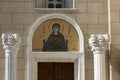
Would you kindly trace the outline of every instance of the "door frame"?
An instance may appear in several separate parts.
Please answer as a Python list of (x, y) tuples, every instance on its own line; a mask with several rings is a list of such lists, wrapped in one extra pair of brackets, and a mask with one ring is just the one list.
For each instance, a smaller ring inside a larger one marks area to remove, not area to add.
[[(84, 38), (81, 28), (80, 30), (80, 26), (71, 18), (65, 15), (61, 14), (48, 14), (50, 15), (46, 15), (41, 17), (37, 20), (35, 22), (31, 27), (30, 32), (28, 38), (28, 43), (27, 58), (27, 80), (38, 80), (36, 79), (35, 78), (36, 72), (37, 66), (36, 68), (36, 64), (38, 61), (42, 62), (40, 61), (46, 62), (44, 61), (50, 62), (48, 61), (56, 62), (54, 61), (72, 62), (70, 61), (74, 62), (75, 65), (74, 66), (75, 70), (74, 68), (75, 73), (74, 78), (75, 76), (75, 80), (85, 80), (85, 67), (84, 54), (85, 56), (84, 49)], [(73, 26), (78, 34), (79, 40), (79, 48), (80, 48), (78, 52), (36, 52), (32, 51), (32, 41), (34, 33), (38, 26), (45, 21), (49, 19), (53, 19), (54, 18), (62, 19), (64, 20), (73, 25)]]

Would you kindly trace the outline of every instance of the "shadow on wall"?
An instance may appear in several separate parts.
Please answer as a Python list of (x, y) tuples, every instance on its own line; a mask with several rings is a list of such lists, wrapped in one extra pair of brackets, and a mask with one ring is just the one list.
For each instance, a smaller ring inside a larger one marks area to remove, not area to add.
[(117, 80), (119, 80), (120, 78), (120, 46), (111, 45), (111, 59), (112, 73), (112, 79)]

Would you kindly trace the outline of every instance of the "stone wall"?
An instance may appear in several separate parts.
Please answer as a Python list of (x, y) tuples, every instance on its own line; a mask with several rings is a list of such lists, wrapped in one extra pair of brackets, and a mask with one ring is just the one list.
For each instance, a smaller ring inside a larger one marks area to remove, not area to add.
[(111, 18), (110, 16), (111, 22), (111, 29), (110, 27), (111, 31), (111, 76), (112, 74), (111, 79), (112, 80), (119, 80), (120, 78), (120, 67), (119, 69), (120, 65), (120, 39), (119, 41), (120, 37), (120, 0), (111, 0), (110, 3), (110, 8)]
[[(0, 35), (3, 33), (16, 33), (20, 34), (22, 39), (22, 43), (18, 54), (17, 75), (17, 80), (26, 80), (27, 56), (27, 40), (29, 32), (29, 28), (30, 29), (32, 24), (39, 18), (42, 16), (52, 13), (56, 13), (56, 12), (56, 11), (35, 11), (34, 8), (34, 1), (36, 0), (0, 0)], [(88, 49), (87, 50), (88, 45), (88, 41), (90, 34), (104, 34), (108, 33), (108, 20), (107, 0), (76, 0), (76, 6), (77, 10), (75, 11), (71, 11), (67, 12), (65, 11), (61, 11), (57, 12), (58, 13), (64, 14), (74, 19), (79, 25), (83, 31), (85, 38), (85, 66), (86, 66), (85, 70), (86, 80), (92, 80), (94, 79), (93, 74), (93, 56), (92, 52)], [(119, 33), (120, 33), (118, 29), (119, 23), (119, 5), (117, 2), (120, 2), (119, 0), (112, 0), (113, 5), (112, 16), (116, 16), (114, 17), (112, 17), (112, 24), (114, 32), (113, 30), (112, 33), (112, 44), (113, 42), (114, 46), (112, 46), (112, 52), (114, 55), (112, 54), (112, 60), (119, 64), (120, 63), (116, 61), (120, 58), (113, 58), (119, 56), (119, 50), (120, 46), (118, 45), (119, 41)], [(4, 56), (5, 56), (1, 41), (0, 39), (0, 79), (0, 80), (4, 80), (4, 73), (5, 66)], [(119, 79), (119, 76), (118, 77), (115, 75), (120, 75), (116, 72), (118, 70), (113, 70), (113, 74), (117, 74), (112, 76), (115, 78), (117, 77), (118, 79), (114, 79), (114, 80), (118, 80)], [(118, 5), (116, 8), (116, 2)], [(117, 67), (118, 67), (115, 63), (114, 65)]]

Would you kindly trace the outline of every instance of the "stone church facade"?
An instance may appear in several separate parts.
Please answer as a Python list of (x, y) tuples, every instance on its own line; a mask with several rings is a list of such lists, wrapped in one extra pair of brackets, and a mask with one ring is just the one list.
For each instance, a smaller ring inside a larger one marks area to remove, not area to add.
[[(41, 8), (38, 3), (42, 4), (41, 5), (45, 4), (38, 1), (40, 0), (0, 0), (0, 36), (2, 37), (0, 40), (0, 80), (38, 80), (37, 77), (38, 77), (37, 70), (37, 63), (40, 62), (70, 62), (74, 63), (74, 79), (77, 80), (119, 80), (120, 78), (120, 69), (119, 71), (120, 56), (119, 52), (120, 46), (120, 33), (119, 29), (120, 23), (120, 1), (118, 0), (73, 0), (73, 8), (69, 7), (65, 9), (63, 9)], [(50, 33), (47, 27), (45, 29), (44, 26), (49, 23), (51, 27), (54, 22), (61, 24), (59, 25), (64, 27), (65, 28), (61, 27), (61, 33), (65, 36), (67, 36), (67, 39), (70, 38), (69, 40), (68, 47), (68, 51), (64, 51), (62, 52), (60, 51), (56, 52), (42, 51), (42, 47), (40, 47), (45, 45), (43, 44), (42, 43), (42, 39), (39, 43), (41, 44), (41, 46), (36, 43), (36, 41), (40, 38), (32, 36), (37, 36), (37, 32), (43, 35), (42, 32), (45, 33), (45, 39)], [(8, 58), (6, 54), (6, 48), (2, 48), (6, 46), (10, 46), (14, 46), (13, 51), (10, 50), (10, 54), (14, 55), (15, 52), (16, 54), (16, 60), (12, 60), (13, 58), (8, 59), (8, 61), (12, 61), (9, 64), (5, 61)], [(5, 42), (4, 43), (5, 39), (11, 38), (9, 34), (14, 34), (12, 38), (17, 41), (17, 45), (11, 44), (12, 42), (11, 41), (9, 45), (9, 41)], [(6, 79), (7, 70), (11, 70), (10, 71), (8, 74), (14, 78), (9, 79), (9, 75)], [(48, 20), (52, 20), (46, 23), (44, 22)], [(106, 49), (101, 51), (101, 47), (102, 48)], [(12, 70), (16, 73), (15, 74), (11, 72)], [(66, 24), (69, 27), (65, 27)], [(71, 32), (70, 36), (65, 34), (70, 34)], [(103, 43), (98, 43), (101, 41)], [(9, 68), (10, 65), (13, 66)], [(5, 33), (5, 35), (1, 34)], [(19, 36), (17, 35), (15, 34), (19, 34)], [(7, 65), (8, 67), (4, 67)], [(94, 66), (97, 65), (97, 67)], [(75, 37), (70, 37), (73, 36)], [(99, 75), (101, 74), (102, 76)]]

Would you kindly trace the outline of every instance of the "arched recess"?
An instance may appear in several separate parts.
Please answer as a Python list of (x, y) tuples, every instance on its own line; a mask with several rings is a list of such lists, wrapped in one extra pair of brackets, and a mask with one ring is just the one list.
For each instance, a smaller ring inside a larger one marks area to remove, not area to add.
[[(28, 53), (27, 58), (28, 56), (27, 61), (27, 80), (38, 80), (37, 77), (37, 63), (40, 62), (74, 62), (74, 80), (85, 80), (85, 72), (84, 57), (84, 37), (82, 31), (77, 23), (71, 18), (65, 15), (61, 14), (48, 14), (50, 15), (43, 16), (36, 21), (32, 26), (29, 34), (28, 41)], [(36, 52), (32, 51), (32, 42), (34, 33), (38, 26), (44, 22), (45, 21), (49, 19), (53, 19), (55, 18), (62, 19), (73, 25), (73, 26), (76, 31), (78, 35), (79, 41), (79, 48), (80, 48), (78, 52)], [(58, 53), (60, 54), (55, 54)], [(69, 53), (71, 54), (68, 54)]]

